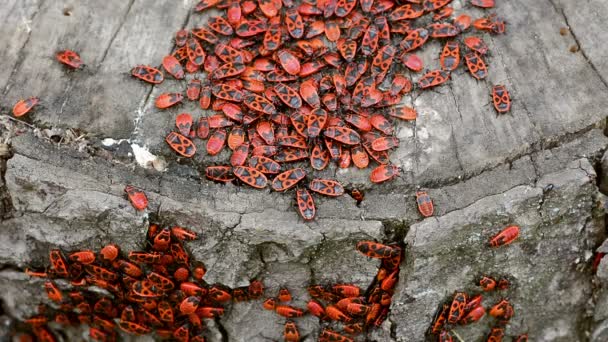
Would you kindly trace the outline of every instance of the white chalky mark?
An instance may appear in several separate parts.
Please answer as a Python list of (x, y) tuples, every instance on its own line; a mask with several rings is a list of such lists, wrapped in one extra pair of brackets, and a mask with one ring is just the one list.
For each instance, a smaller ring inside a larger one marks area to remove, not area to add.
[(22, 16), (22, 20), (23, 24), (25, 27), (27, 33), (29, 33), (31, 32), (31, 28), (29, 24), (31, 23), (31, 20), (27, 19), (26, 17)]
[(108, 147), (121, 144), (122, 142), (127, 141), (128, 143), (128, 139), (122, 139), (116, 140), (112, 138), (104, 138), (101, 143), (105, 146)]
[(132, 149), (136, 160), (139, 165), (145, 168), (150, 168), (153, 166), (152, 162), (158, 158), (154, 155), (147, 150), (147, 148), (139, 146), (138, 144), (131, 144)]

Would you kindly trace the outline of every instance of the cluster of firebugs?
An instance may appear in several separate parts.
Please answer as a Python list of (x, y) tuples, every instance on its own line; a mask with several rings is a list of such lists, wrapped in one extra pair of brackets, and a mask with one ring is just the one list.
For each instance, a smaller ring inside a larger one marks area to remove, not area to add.
[[(219, 319), (225, 313), (227, 303), (261, 299), (265, 292), (262, 280), (253, 279), (248, 286), (233, 288), (218, 283), (210, 284), (203, 279), (207, 271), (204, 264), (191, 258), (183, 243), (199, 239), (196, 233), (183, 227), (150, 224), (143, 250), (130, 252), (125, 255), (116, 244), (108, 244), (98, 251), (82, 250), (66, 254), (55, 248), (49, 253), (50, 267), (43, 270), (26, 270), (26, 274), (34, 277), (47, 278), (44, 285), (50, 304), (40, 304), (39, 313), (25, 320), (25, 327), (20, 327), (19, 337), (21, 342), (37, 340), (47, 342), (58, 341), (48, 324), (53, 323), (65, 326), (89, 325), (89, 338), (99, 341), (117, 341), (118, 329), (133, 335), (155, 334), (160, 338), (180, 341), (205, 342), (205, 319)], [(387, 245), (371, 241), (360, 241), (355, 245), (358, 251), (368, 257), (381, 259), (381, 266), (368, 291), (351, 284), (310, 285), (308, 289), (311, 299), (303, 309), (286, 304), (292, 299), (288, 289), (281, 287), (277, 297), (267, 298), (261, 306), (286, 318), (283, 334), (285, 341), (298, 342), (301, 336), (294, 320), (308, 313), (327, 323), (318, 337), (318, 341), (354, 341), (352, 337), (371, 327), (380, 326), (387, 316), (398, 277), (403, 251), (398, 244)], [(145, 208), (148, 200), (129, 185), (125, 190), (135, 209)], [(327, 327), (332, 322), (341, 322), (343, 332), (338, 332)], [(107, 293), (91, 290), (92, 286), (104, 289)], [(60, 287), (68, 287), (64, 292)]]
[[(371, 182), (380, 183), (399, 177), (400, 169), (391, 163), (388, 152), (399, 146), (399, 139), (395, 137), (394, 120), (416, 120), (416, 109), (401, 104), (402, 97), (410, 92), (439, 86), (447, 81), (463, 60), (472, 77), (482, 81), (489, 74), (485, 58), (489, 50), (483, 39), (477, 35), (460, 36), (473, 28), (478, 31), (503, 35), (506, 22), (495, 14), (473, 19), (466, 13), (455, 17), (449, 0), (408, 0), (402, 3), (391, 0), (307, 0), (297, 3), (291, 0), (202, 0), (194, 8), (198, 12), (211, 8), (226, 10), (222, 15), (211, 17), (205, 25), (188, 30), (179, 30), (175, 36), (176, 51), (162, 59), (162, 69), (140, 64), (130, 71), (133, 76), (151, 84), (162, 83), (167, 73), (177, 80), (188, 79), (185, 91), (162, 93), (155, 100), (156, 107), (162, 109), (173, 107), (186, 99), (199, 102), (201, 109), (215, 111), (214, 115), (204, 115), (195, 120), (190, 113), (181, 113), (174, 118), (177, 130), (166, 135), (166, 142), (180, 157), (191, 158), (197, 152), (193, 138), (206, 139), (206, 154), (219, 155), (228, 146), (230, 156), (224, 165), (206, 166), (205, 177), (216, 182), (239, 182), (261, 190), (269, 185), (274, 191), (285, 192), (295, 188), (297, 210), (304, 220), (311, 220), (317, 215), (313, 193), (337, 198), (348, 191), (359, 203), (364, 195), (357, 189), (345, 189), (337, 180), (318, 178), (306, 180), (309, 173), (302, 162), (306, 160), (313, 170), (324, 170), (332, 160), (341, 168), (356, 167), (362, 169), (377, 163), (370, 175)], [(439, 60), (440, 68), (426, 72), (413, 84), (409, 77), (424, 70), (424, 63), (414, 52), (431, 38), (442, 41), (444, 45)], [(491, 93), (494, 107), (498, 113), (508, 113), (511, 106), (510, 94), (503, 85), (494, 85)], [(75, 51), (65, 50), (55, 54), (60, 62), (75, 70), (85, 65)], [(18, 102), (13, 109), (14, 116), (26, 115), (40, 100), (33, 97)], [(465, 5), (486, 9), (494, 8), (494, 0), (468, 0)], [(204, 82), (195, 75), (204, 71), (206, 75)]]
[[(29, 276), (47, 278), (44, 287), (52, 305), (40, 305), (38, 314), (27, 319), (19, 335), (21, 341), (57, 341), (48, 324), (52, 322), (67, 326), (88, 324), (90, 338), (99, 341), (116, 341), (118, 329), (130, 334), (141, 335), (155, 333), (159, 338), (181, 341), (205, 341), (205, 319), (217, 319), (224, 314), (227, 303), (261, 299), (264, 294), (263, 281), (255, 279), (250, 281), (250, 285), (232, 289), (222, 284), (209, 284), (203, 279), (207, 270), (202, 262), (192, 260), (183, 243), (198, 239), (197, 233), (182, 227), (151, 224), (148, 230), (144, 251), (130, 251), (125, 257), (116, 244), (108, 244), (97, 253), (90, 250), (74, 251), (65, 256), (58, 248), (50, 251), (50, 268), (41, 271), (25, 270)], [(288, 289), (281, 288), (277, 296), (266, 299), (262, 305), (264, 309), (271, 310), (286, 318), (283, 335), (286, 342), (300, 341), (300, 333), (294, 320), (308, 313), (328, 323), (318, 336), (318, 341), (354, 341), (353, 337), (371, 328), (380, 326), (388, 315), (403, 255), (401, 246), (394, 244), (387, 245), (372, 241), (359, 241), (355, 248), (365, 256), (382, 260), (380, 267), (367, 291), (352, 284), (312, 285), (307, 288), (311, 298), (304, 309), (286, 304), (292, 299)], [(450, 305), (444, 304), (436, 316), (429, 331), (441, 342), (452, 342), (451, 324), (469, 324), (477, 321), (485, 315), (481, 294), (470, 298), (465, 293), (456, 292)], [(505, 326), (515, 313), (508, 299), (503, 299), (489, 310), (489, 314), (499, 320), (488, 337), (487, 342), (502, 342)], [(498, 247), (510, 244), (519, 236), (519, 226), (509, 226), (489, 240), (489, 247)], [(484, 291), (509, 288), (509, 282), (505, 277), (498, 280), (485, 275), (478, 283)], [(148, 203), (145, 194), (128, 185), (125, 190), (133, 206), (139, 210), (145, 209)], [(69, 282), (69, 290), (63, 292), (54, 280)], [(334, 322), (340, 322), (342, 331), (338, 332), (326, 326)], [(91, 285), (106, 290), (107, 294), (90, 290)], [(527, 334), (516, 337), (518, 342), (527, 341)]]
[[(429, 335), (435, 337), (438, 342), (450, 342), (454, 341), (450, 328), (456, 324), (465, 325), (475, 323), (485, 316), (486, 310), (482, 304), (483, 298), (481, 294), (471, 296), (464, 292), (455, 292), (450, 302), (442, 304), (436, 314), (428, 331)], [(505, 334), (505, 327), (509, 322), (515, 313), (513, 306), (508, 299), (502, 298), (488, 310), (488, 314), (497, 320), (486, 338), (486, 342), (501, 342)], [(510, 244), (519, 236), (519, 226), (508, 226), (499, 233), (490, 239), (489, 244), (490, 247), (496, 248)], [(504, 277), (500, 277), (498, 280), (490, 276), (484, 275), (477, 282), (482, 291), (487, 292), (498, 290), (507, 290), (510, 286), (510, 281)], [(513, 342), (528, 342), (528, 336), (526, 333), (513, 338)]]
[[(299, 185), (308, 175), (304, 167), (282, 169), (291, 163), (308, 160), (313, 170), (324, 170), (332, 160), (341, 168), (366, 168), (373, 162), (378, 164), (370, 174), (372, 183), (381, 183), (399, 177), (399, 168), (389, 162), (388, 152), (399, 145), (392, 120), (416, 120), (416, 109), (400, 104), (403, 96), (416, 89), (423, 90), (444, 84), (461, 63), (461, 46), (465, 45), (464, 62), (472, 77), (482, 81), (489, 73), (484, 59), (489, 49), (482, 38), (471, 35), (462, 39), (457, 37), (471, 28), (499, 35), (505, 32), (505, 21), (494, 13), (474, 20), (466, 13), (454, 18), (450, 0), (407, 0), (404, 4), (388, 0), (308, 0), (297, 4), (290, 0), (202, 0), (194, 10), (225, 9), (225, 15), (213, 17), (204, 26), (175, 33), (176, 50), (161, 61), (164, 72), (179, 80), (203, 70), (207, 73), (206, 82), (194, 77), (187, 80), (186, 99), (199, 102), (202, 110), (215, 110), (216, 114), (195, 119), (187, 112), (176, 116), (177, 131), (168, 133), (166, 143), (182, 157), (192, 158), (197, 150), (192, 138), (207, 139), (206, 153), (217, 156), (227, 145), (231, 152), (228, 165), (207, 166), (205, 177), (218, 182), (239, 181), (255, 188), (266, 188), (272, 175), (271, 189), (282, 192), (295, 188), (298, 213), (306, 220), (312, 220), (317, 212), (311, 192), (333, 197), (344, 195), (345, 189), (337, 180), (314, 178), (305, 186)], [(89, 323), (91, 337), (105, 342), (116, 339), (115, 327), (134, 334), (156, 333), (160, 336), (185, 341), (204, 341), (202, 320), (220, 317), (224, 311), (224, 302), (258, 299), (263, 295), (263, 284), (256, 279), (247, 287), (232, 289), (220, 284), (208, 285), (202, 280), (205, 270), (201, 263), (191, 263), (181, 241), (196, 239), (196, 234), (184, 228), (150, 226), (146, 251), (130, 252), (125, 259), (115, 245), (107, 245), (98, 254), (85, 250), (69, 254), (67, 260), (59, 250), (50, 251), (51, 268), (45, 272), (27, 272), (33, 276), (68, 279), (74, 287), (94, 285), (105, 289), (121, 301), (86, 290), (74, 290), (65, 295), (51, 279), (44, 284), (49, 297), (59, 308), (41, 306), (40, 314), (27, 320), (38, 340), (55, 341), (46, 324), (51, 316), (59, 324)], [(367, 256), (382, 259), (382, 264), (367, 295), (355, 285), (311, 286), (307, 310), (283, 304), (292, 298), (287, 289), (264, 302), (263, 307), (287, 318), (301, 317), (307, 311), (319, 318), (342, 322), (344, 333), (355, 334), (382, 323), (388, 313), (393, 289), (397, 280), (402, 251), (399, 246), (363, 241), (356, 248)], [(450, 304), (442, 306), (430, 330), (441, 341), (452, 341), (449, 324), (474, 322), (485, 314), (480, 294), (471, 298), (458, 291)], [(427, 71), (414, 83), (405, 75), (421, 72), (425, 64), (413, 51), (423, 46), (430, 38), (444, 40), (439, 69)], [(505, 298), (488, 311), (499, 320), (487, 341), (500, 341), (514, 309)], [(165, 75), (161, 69), (141, 64), (130, 71), (133, 76), (151, 84), (163, 83)], [(491, 92), (494, 109), (501, 114), (511, 111), (511, 99), (504, 85), (494, 85)], [(489, 241), (492, 248), (511, 243), (519, 234), (519, 228), (511, 225)], [(77, 70), (85, 66), (76, 51), (66, 50), (56, 53), (57, 61)], [(185, 100), (182, 92), (160, 94), (154, 104), (161, 109), (172, 107)], [(40, 102), (36, 96), (16, 102), (12, 113), (17, 117), (27, 114)], [(129, 185), (125, 190), (134, 206), (141, 211), (147, 207), (145, 193)], [(432, 201), (424, 191), (415, 193), (420, 213), (426, 217), (433, 215)], [(508, 280), (485, 277), (479, 283), (485, 291), (508, 288)], [(319, 341), (352, 341), (347, 337), (326, 327), (319, 337)], [(300, 340), (295, 321), (286, 321), (284, 337), (288, 341)], [(468, 4), (481, 8), (494, 8), (494, 0), (469, 0)], [(353, 188), (349, 194), (358, 202), (363, 200), (362, 192)], [(420, 25), (426, 14), (432, 14), (432, 22)], [(523, 334), (516, 341), (528, 340)]]

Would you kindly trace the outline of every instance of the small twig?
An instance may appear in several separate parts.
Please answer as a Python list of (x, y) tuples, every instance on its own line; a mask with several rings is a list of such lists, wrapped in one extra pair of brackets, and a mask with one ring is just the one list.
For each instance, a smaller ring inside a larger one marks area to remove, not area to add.
[(461, 342), (465, 342), (454, 330), (450, 330), (451, 333)]
[(13, 131), (14, 129), (12, 125), (9, 125), (8, 128), (8, 130), (5, 138), (4, 139), (0, 139), (0, 144), (10, 144), (10, 140), (13, 134)]
[(16, 118), (6, 115), (4, 116), (7, 118), (15, 122), (23, 124), (33, 129), (36, 129), (36, 127), (26, 122), (20, 120)]

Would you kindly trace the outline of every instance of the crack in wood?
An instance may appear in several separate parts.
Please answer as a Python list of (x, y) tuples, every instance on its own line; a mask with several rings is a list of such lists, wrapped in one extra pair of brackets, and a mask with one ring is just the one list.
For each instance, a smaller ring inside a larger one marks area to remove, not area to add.
[[(133, 142), (137, 141), (140, 129), (141, 124), (145, 115), (145, 110), (149, 103), (152, 93), (155, 88), (156, 84), (152, 84), (144, 99), (143, 100), (142, 104), (138, 107), (137, 112), (137, 116), (135, 120), (134, 128), (129, 140)], [(191, 10), (187, 12), (186, 17), (183, 22), (180, 29), (183, 30), (187, 26), (190, 21), (193, 11)], [(177, 47), (174, 43), (170, 48), (169, 53)], [(159, 64), (158, 69), (162, 68)]]
[(14, 153), (10, 145), (5, 143), (0, 143), (0, 222), (13, 216), (14, 209), (10, 192), (8, 188), (5, 176), (8, 168), (7, 165), (8, 160), (14, 156)]
[[(451, 139), (453, 147), (455, 157), (459, 167), (462, 172), (464, 177), (466, 176), (466, 172), (464, 168), (459, 154), (458, 147), (454, 132), (454, 128), (452, 123), (450, 120), (451, 134)], [(463, 119), (459, 104), (456, 97), (455, 93), (452, 87), (452, 82), (448, 82), (448, 86), (451, 94), (457, 111), (462, 123)]]
[(99, 69), (105, 60), (108, 54), (110, 49), (114, 42), (118, 34), (124, 25), (135, 1), (136, 0), (130, 0), (129, 5), (128, 3), (127, 9), (122, 17), (117, 29), (115, 31), (111, 37), (111, 38), (107, 47), (106, 48), (98, 65), (98, 69)]
[[(18, 53), (18, 57), (16, 62), (7, 80), (3, 93), (4, 96), (6, 96), (12, 86), (14, 79), (22, 65), (25, 59), (25, 53), (24, 51), (30, 40), (32, 34), (32, 30), (28, 27), (28, 33), (26, 38)], [(37, 16), (40, 11), (45, 0), (40, 0), (37, 7), (35, 11), (28, 20), (31, 24)]]
[[(496, 54), (499, 56), (499, 59), (503, 69), (509, 83), (509, 86), (512, 90), (512, 94), (518, 95), (516, 83), (512, 79), (505, 62), (502, 54), (500, 52)], [(542, 136), (541, 132), (532, 116), (531, 112), (528, 109), (525, 101), (519, 102), (530, 122), (534, 131), (540, 137)], [(496, 46), (494, 39), (492, 35), (490, 35), (490, 41), (493, 46)], [(498, 50), (497, 48), (493, 50)], [(513, 102), (513, 97), (512, 100)]]
[(608, 82), (599, 71), (593, 62), (586, 53), (573, 28), (570, 24), (567, 16), (563, 8), (558, 7), (553, 0), (548, 0), (552, 6), (563, 18), (566, 25), (569, 29), (582, 55), (591, 68), (598, 77), (605, 87), (608, 89)]

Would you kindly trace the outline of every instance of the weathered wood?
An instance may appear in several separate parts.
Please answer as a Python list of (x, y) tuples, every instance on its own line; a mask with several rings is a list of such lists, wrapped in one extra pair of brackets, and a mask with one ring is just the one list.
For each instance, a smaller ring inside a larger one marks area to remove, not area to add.
[[(32, 31), (31, 26), (32, 22), (36, 17), (39, 12), (39, 7), (42, 0), (6, 0), (0, 7), (0, 20), (3, 24), (0, 27), (0, 37), (3, 37), (0, 52), (0, 58), (3, 66), (0, 70), (0, 91), (5, 94), (13, 73), (18, 70), (24, 56), (22, 51), (24, 46), (29, 40)], [(9, 105), (3, 102), (2, 106)]]
[[(90, 133), (124, 138), (128, 138), (133, 131), (138, 110), (149, 92), (149, 87), (130, 79), (129, 72), (133, 66), (142, 63), (159, 65), (163, 55), (169, 53), (173, 45), (171, 38), (175, 30), (182, 25), (190, 10), (192, 3), (161, 2), (152, 7), (148, 1), (83, 1), (74, 3), (69, 1), (49, 1), (42, 3), (38, 14), (30, 24), (31, 32), (29, 39), (20, 52), (21, 60), (8, 84), (5, 98), (12, 103), (25, 96), (40, 96), (46, 108), (39, 109), (33, 120), (41, 125), (79, 128)], [(54, 52), (66, 48), (79, 52), (86, 65), (84, 70), (70, 71), (55, 61)], [(66, 9), (70, 11), (70, 16), (64, 15)]]
[[(583, 268), (604, 227), (592, 165), (606, 148), (606, 138), (593, 126), (602, 126), (608, 102), (605, 19), (608, 15), (608, 5), (599, 0), (582, 3), (559, 0), (497, 0), (497, 9), (487, 11), (471, 8), (466, 0), (452, 2), (457, 14), (468, 12), (477, 17), (495, 12), (507, 20), (507, 35), (491, 36), (474, 31), (466, 35), (481, 35), (490, 46), (488, 80), (476, 82), (463, 67), (452, 75), (452, 82), (433, 91), (416, 92), (404, 101), (419, 110), (418, 121), (399, 123), (396, 131), (401, 143), (391, 159), (404, 170), (403, 178), (371, 188), (367, 170), (329, 168), (322, 173), (364, 189), (367, 198), (358, 206), (348, 195), (337, 199), (318, 198), (318, 220), (304, 223), (293, 210), (293, 195), (200, 181), (198, 166), (224, 160), (229, 153), (209, 158), (200, 152), (192, 161), (179, 161), (163, 141), (179, 112), (203, 115), (196, 102), (185, 101), (182, 106), (161, 111), (154, 108), (154, 98), (161, 92), (183, 90), (186, 83), (167, 77), (163, 85), (152, 87), (128, 76), (129, 69), (140, 63), (155, 65), (172, 49), (175, 30), (200, 26), (208, 16), (190, 12), (196, 0), (66, 1), (9, 1), (0, 8), (0, 56), (7, 65), (0, 72), (3, 114), (21, 97), (40, 95), (44, 105), (25, 118), (38, 126), (76, 127), (90, 133), (89, 151), (43, 143), (31, 131), (13, 139), (16, 156), (8, 162), (7, 183), (18, 215), (7, 226), (6, 241), (0, 245), (0, 261), (16, 268), (43, 260), (49, 248), (97, 248), (100, 244), (119, 241), (124, 250), (140, 248), (146, 227), (145, 214), (135, 212), (124, 197), (125, 183), (144, 188), (150, 198), (150, 213), (161, 207), (165, 218), (200, 231), (204, 239), (188, 245), (195, 257), (209, 264), (207, 281), (242, 286), (245, 280), (260, 274), (268, 278), (272, 292), (285, 283), (300, 292), (312, 281), (352, 281), (367, 287), (378, 265), (360, 256), (351, 248), (358, 239), (395, 240), (405, 237), (408, 247), (390, 319), (392, 326), (380, 340), (421, 341), (435, 305), (456, 289), (471, 289), (476, 273), (488, 271), (513, 275), (516, 285), (508, 294), (516, 303), (516, 317), (508, 331), (510, 335), (529, 330), (533, 340), (550, 340), (553, 332), (544, 330), (548, 323), (559, 325), (565, 339), (576, 340), (592, 294), (590, 272), (583, 277), (574, 269)], [(273, 313), (261, 312), (256, 302), (254, 311), (233, 310), (220, 322), (227, 325), (230, 339), (252, 341), (263, 336), (280, 339), (279, 322)], [(98, 148), (98, 138), (128, 138), (169, 159), (169, 172), (146, 170)], [(9, 304), (6, 311), (19, 318), (31, 313), (43, 288), (26, 280), (15, 281), (0, 274), (0, 288), (13, 290), (25, 282), (32, 288), (15, 296), (22, 306)], [(515, 246), (496, 253), (484, 247), (489, 234), (513, 221), (528, 229)], [(505, 83), (513, 98), (513, 112), (498, 117), (490, 104), (490, 86)], [(412, 189), (424, 185), (436, 202), (436, 217), (420, 221)], [(88, 68), (70, 72), (53, 59), (55, 50), (70, 47), (80, 52)], [(431, 41), (420, 53), (430, 70), (438, 67), (439, 41)], [(464, 328), (466, 340), (477, 340), (487, 333), (487, 323)], [(317, 320), (306, 325), (306, 336), (317, 336)], [(569, 24), (572, 34), (561, 36), (559, 30)], [(578, 41), (582, 51), (573, 53), (568, 49)], [(203, 152), (205, 142), (196, 139), (197, 148)], [(71, 7), (71, 16), (63, 16), (63, 9)], [(562, 322), (561, 317), (570, 308), (573, 312)], [(546, 290), (558, 283), (563, 290)], [(415, 82), (421, 74), (409, 74)]]
[[(421, 112), (417, 123), (400, 123), (398, 134), (402, 142), (400, 147), (393, 155), (393, 160), (409, 174), (406, 180), (421, 184), (476, 173), (527, 152), (534, 146), (583, 129), (600, 121), (608, 102), (604, 95), (606, 87), (592, 66), (582, 53), (571, 53), (568, 49), (574, 42), (574, 38), (559, 36), (559, 28), (565, 26), (564, 17), (549, 0), (531, 3), (520, 1), (498, 1), (496, 11), (507, 20), (507, 34), (493, 37), (483, 35), (493, 51), (488, 60), (490, 75), (486, 81), (477, 82), (463, 68), (453, 74), (451, 84), (432, 92), (417, 93), (413, 105)], [(31, 24), (32, 32), (21, 52), (22, 59), (9, 83), (6, 99), (13, 102), (22, 97), (36, 95), (42, 98), (47, 107), (38, 111), (32, 120), (46, 126), (76, 127), (101, 137), (130, 138), (147, 146), (154, 152), (174, 157), (162, 139), (173, 126), (173, 117), (180, 112), (190, 112), (196, 117), (202, 114), (196, 103), (186, 101), (182, 107), (160, 111), (153, 106), (153, 99), (162, 92), (183, 89), (184, 84), (170, 78), (159, 86), (153, 87), (131, 79), (127, 74), (131, 67), (140, 63), (158, 65), (163, 56), (171, 51), (173, 33), (184, 26), (198, 27), (209, 15), (191, 14), (192, 0), (181, 3), (162, 1), (152, 6), (146, 1), (134, 0), (130, 2), (80, 2), (75, 4), (65, 1), (43, 3)], [(513, 96), (513, 111), (509, 114), (498, 117), (489, 103), (491, 84), (505, 83)], [(75, 72), (68, 71), (52, 59), (54, 51), (63, 47), (70, 47), (80, 51), (88, 66), (86, 70)], [(438, 66), (437, 55), (441, 47), (439, 42), (431, 42), (422, 54), (429, 70)], [(200, 154), (195, 158), (209, 162), (222, 161), (226, 155), (210, 158)], [(356, 181), (358, 172), (348, 172), (341, 175), (347, 180)], [(29, 4), (14, 4), (10, 13), (24, 10)], [(466, 7), (466, 11), (477, 16), (488, 14), (483, 11)], [(73, 7), (71, 16), (63, 16), (63, 9)], [(594, 60), (600, 56), (596, 49), (589, 52)], [(597, 101), (581, 101), (584, 95)], [(204, 143), (198, 140), (199, 149), (204, 148)], [(414, 80), (420, 76), (412, 74)]]
[(570, 31), (567, 35), (571, 37), (575, 42), (568, 40), (568, 42), (579, 45), (581, 52), (588, 62), (601, 77), (605, 85), (608, 86), (608, 49), (606, 49), (605, 42), (608, 41), (608, 28), (606, 25), (606, 19), (608, 16), (608, 2), (601, 0), (592, 0), (582, 3), (564, 0), (549, 0), (563, 17), (564, 21), (564, 27), (569, 27)]

